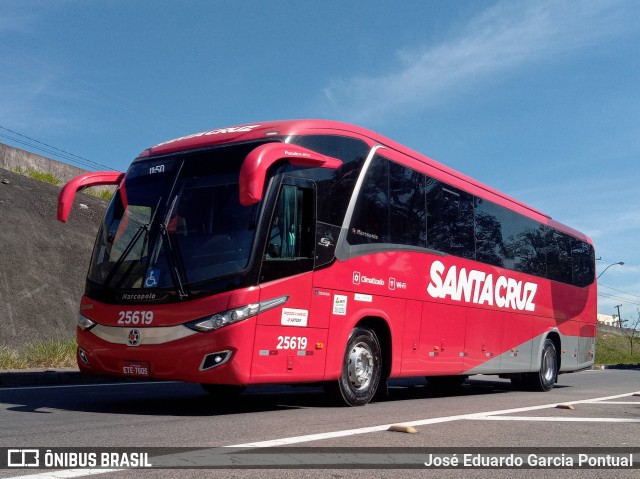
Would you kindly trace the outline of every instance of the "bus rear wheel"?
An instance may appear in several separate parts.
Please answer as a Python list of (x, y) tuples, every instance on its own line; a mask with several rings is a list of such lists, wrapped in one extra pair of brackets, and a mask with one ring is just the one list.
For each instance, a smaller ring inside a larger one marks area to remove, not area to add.
[(546, 392), (552, 390), (557, 380), (558, 370), (558, 363), (556, 350), (554, 342), (550, 339), (546, 339), (543, 346), (540, 370), (536, 372), (522, 374), (514, 376), (511, 380), (514, 387), (531, 391), (537, 391)]
[(374, 332), (366, 328), (356, 327), (352, 332), (349, 338), (345, 352), (340, 378), (335, 382), (326, 383), (325, 389), (330, 396), (337, 402), (351, 406), (359, 406), (364, 405), (371, 401), (375, 395), (380, 382), (382, 365), (381, 358), (381, 348), (377, 337)]

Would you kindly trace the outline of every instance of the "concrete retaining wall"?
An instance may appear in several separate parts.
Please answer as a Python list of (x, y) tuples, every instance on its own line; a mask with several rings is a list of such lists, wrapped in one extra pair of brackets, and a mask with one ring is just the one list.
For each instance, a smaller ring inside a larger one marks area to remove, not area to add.
[(18, 349), (26, 344), (35, 343), (51, 339), (69, 339), (74, 337), (79, 305), (83, 293), (90, 257), (97, 232), (107, 204), (105, 200), (82, 194), (77, 196), (68, 222), (63, 224), (56, 220), (57, 202), (60, 187), (26, 177), (0, 168), (0, 194), (0, 345)]
[(87, 171), (83, 169), (51, 159), (1, 143), (0, 144), (0, 167), (7, 170), (14, 171), (18, 168), (27, 169), (31, 168), (43, 172), (50, 173), (65, 183), (71, 179)]

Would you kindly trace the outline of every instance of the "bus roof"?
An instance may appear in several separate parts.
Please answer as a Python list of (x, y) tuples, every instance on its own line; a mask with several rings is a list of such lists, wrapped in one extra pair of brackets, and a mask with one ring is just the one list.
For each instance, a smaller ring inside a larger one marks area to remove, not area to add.
[(543, 222), (550, 226), (593, 244), (590, 238), (582, 233), (554, 220), (548, 215), (526, 204), (403, 145), (370, 130), (351, 124), (331, 120), (302, 119), (298, 120), (266, 121), (215, 129), (189, 135), (167, 141), (147, 149), (139, 155), (138, 159), (172, 153), (205, 148), (226, 143), (247, 141), (275, 137), (283, 137), (314, 134), (331, 134), (349, 136), (364, 140), (372, 146), (377, 144), (396, 151), (426, 165), (432, 170), (439, 172), (438, 179), (450, 183), (456, 187), (492, 201), (498, 200), (502, 205)]

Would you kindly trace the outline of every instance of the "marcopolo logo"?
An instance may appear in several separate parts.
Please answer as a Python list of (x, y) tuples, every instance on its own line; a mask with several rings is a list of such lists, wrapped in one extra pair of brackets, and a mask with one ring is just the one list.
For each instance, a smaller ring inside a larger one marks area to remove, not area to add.
[(462, 268), (458, 269), (455, 264), (448, 268), (440, 261), (433, 261), (430, 270), (430, 282), (427, 288), (428, 293), (432, 298), (446, 299), (447, 297), (453, 301), (457, 301), (482, 305), (495, 306), (502, 308), (523, 311), (535, 311), (536, 305), (534, 301), (538, 286), (536, 283), (520, 281), (504, 276), (499, 276), (495, 278), (493, 274), (487, 274), (481, 271)]
[(142, 301), (149, 300), (154, 300), (158, 299), (156, 293), (147, 293), (137, 294), (123, 293), (121, 296), (121, 300), (125, 301), (134, 300)]

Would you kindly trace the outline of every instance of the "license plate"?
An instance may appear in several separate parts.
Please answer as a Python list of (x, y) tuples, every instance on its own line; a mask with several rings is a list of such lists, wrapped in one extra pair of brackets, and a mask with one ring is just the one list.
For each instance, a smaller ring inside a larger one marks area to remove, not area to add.
[(150, 377), (150, 368), (148, 362), (132, 361), (124, 361), (122, 364), (122, 372), (125, 376), (140, 377)]

